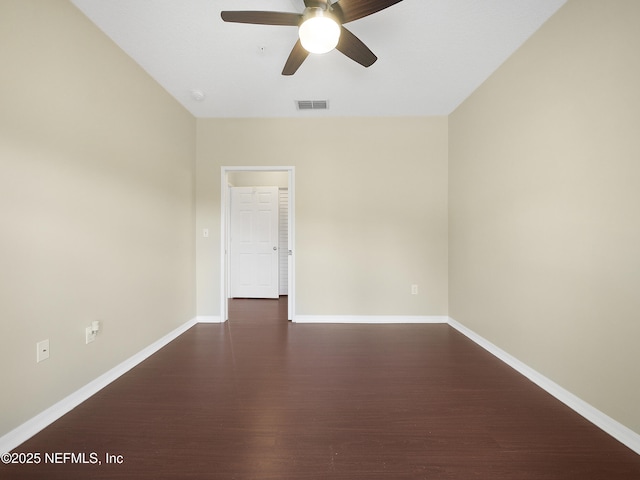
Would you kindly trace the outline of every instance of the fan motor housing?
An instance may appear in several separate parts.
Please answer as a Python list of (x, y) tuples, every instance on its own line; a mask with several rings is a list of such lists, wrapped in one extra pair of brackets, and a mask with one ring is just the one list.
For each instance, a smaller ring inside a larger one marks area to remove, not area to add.
[(321, 8), (324, 10), (329, 10), (330, 6), (330, 1), (328, 0), (306, 0), (305, 4), (307, 8), (311, 7), (312, 8)]

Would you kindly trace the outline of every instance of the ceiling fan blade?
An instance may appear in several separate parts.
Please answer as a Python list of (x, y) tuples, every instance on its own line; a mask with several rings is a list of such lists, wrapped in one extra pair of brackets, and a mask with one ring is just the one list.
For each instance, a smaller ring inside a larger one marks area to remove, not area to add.
[(331, 6), (334, 12), (341, 20), (343, 24), (362, 18), (380, 11), (403, 0), (340, 0)]
[(307, 57), (309, 54), (302, 46), (299, 39), (294, 46), (287, 60), (283, 69), (282, 74), (283, 75), (289, 76), (294, 74)]
[(376, 55), (359, 39), (352, 33), (343, 26), (342, 25), (340, 39), (336, 48), (338, 50), (345, 55), (365, 67), (371, 66), (377, 59)]
[(257, 11), (221, 11), (221, 17), (226, 22), (269, 25), (298, 26), (303, 16), (297, 13), (281, 12)]

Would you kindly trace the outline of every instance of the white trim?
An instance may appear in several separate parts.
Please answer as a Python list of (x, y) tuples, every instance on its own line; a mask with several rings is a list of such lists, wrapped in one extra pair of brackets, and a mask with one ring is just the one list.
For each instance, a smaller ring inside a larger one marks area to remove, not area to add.
[(293, 321), (297, 323), (317, 323), (372, 324), (416, 324), (439, 323), (448, 323), (448, 317), (444, 316), (413, 316), (391, 315), (296, 315)]
[(640, 435), (602, 412), (538, 372), (463, 325), (449, 317), (449, 325), (526, 377), (547, 392), (595, 425), (640, 455)]
[(236, 171), (243, 172), (287, 172), (289, 196), (288, 200), (289, 248), (292, 253), (289, 257), (290, 267), (289, 274), (288, 303), (288, 319), (293, 320), (295, 316), (295, 257), (296, 253), (295, 246), (295, 166), (221, 166), (221, 177), (220, 228), (220, 317), (224, 323), (228, 318), (228, 273), (226, 252), (228, 248), (227, 236), (228, 224), (228, 206), (229, 202), (227, 173)]
[(199, 322), (196, 317), (170, 332), (166, 335), (100, 376), (11, 431), (0, 438), (0, 453), (9, 452), (48, 426), (130, 370)]
[[(443, 316), (356, 316), (334, 315), (298, 315), (293, 318), (297, 323), (345, 323), (368, 324), (446, 323), (526, 377), (592, 423), (640, 455), (640, 435), (605, 414), (490, 342), (473, 331), (451, 318)], [(221, 323), (221, 318), (217, 316), (198, 316), (182, 325), (131, 357), (42, 412), (6, 434), (0, 438), (0, 453), (9, 452), (45, 428), (172, 341), (197, 323)]]
[(221, 320), (221, 316), (216, 316), (210, 315), (212, 316), (197, 316), (195, 319), (196, 323), (225, 323)]
[(226, 257), (228, 248), (227, 234), (228, 226), (228, 216), (227, 209), (229, 194), (229, 190), (227, 170), (225, 167), (221, 167), (221, 183), (220, 188), (221, 192), (220, 213), (220, 220), (221, 224), (220, 231), (220, 293), (220, 316), (223, 321), (226, 321), (228, 317), (228, 296), (227, 292), (228, 276)]
[(288, 320), (292, 320), (295, 318), (296, 278), (296, 269), (295, 262), (296, 254), (295, 239), (296, 233), (295, 210), (295, 200), (296, 196), (295, 185), (295, 167), (288, 167), (288, 248), (291, 253), (288, 257), (288, 316)]

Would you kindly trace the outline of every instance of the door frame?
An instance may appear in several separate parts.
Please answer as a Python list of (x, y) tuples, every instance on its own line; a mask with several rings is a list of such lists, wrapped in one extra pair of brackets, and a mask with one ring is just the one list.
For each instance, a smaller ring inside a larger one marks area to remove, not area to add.
[(229, 280), (229, 266), (230, 260), (229, 256), (230, 208), (230, 201), (228, 183), (228, 173), (233, 172), (288, 172), (288, 178), (288, 261), (288, 320), (294, 320), (295, 316), (295, 166), (266, 166), (262, 167), (252, 166), (221, 166), (221, 212), (220, 217), (221, 221), (220, 228), (221, 235), (220, 242), (220, 318), (224, 321), (228, 320), (228, 302), (230, 289)]

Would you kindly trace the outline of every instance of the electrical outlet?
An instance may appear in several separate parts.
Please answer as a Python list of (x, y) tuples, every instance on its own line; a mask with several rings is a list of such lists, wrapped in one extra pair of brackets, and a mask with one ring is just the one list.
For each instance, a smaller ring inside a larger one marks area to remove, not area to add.
[(411, 284), (411, 294), (414, 295), (418, 295), (418, 286), (417, 284), (413, 284), (412, 286)]
[(50, 350), (49, 339), (48, 339), (38, 342), (37, 343), (37, 363), (38, 363), (49, 358), (50, 352)]
[(96, 332), (91, 328), (93, 327), (86, 327), (85, 332), (85, 336), (86, 344), (88, 344), (96, 340)]

